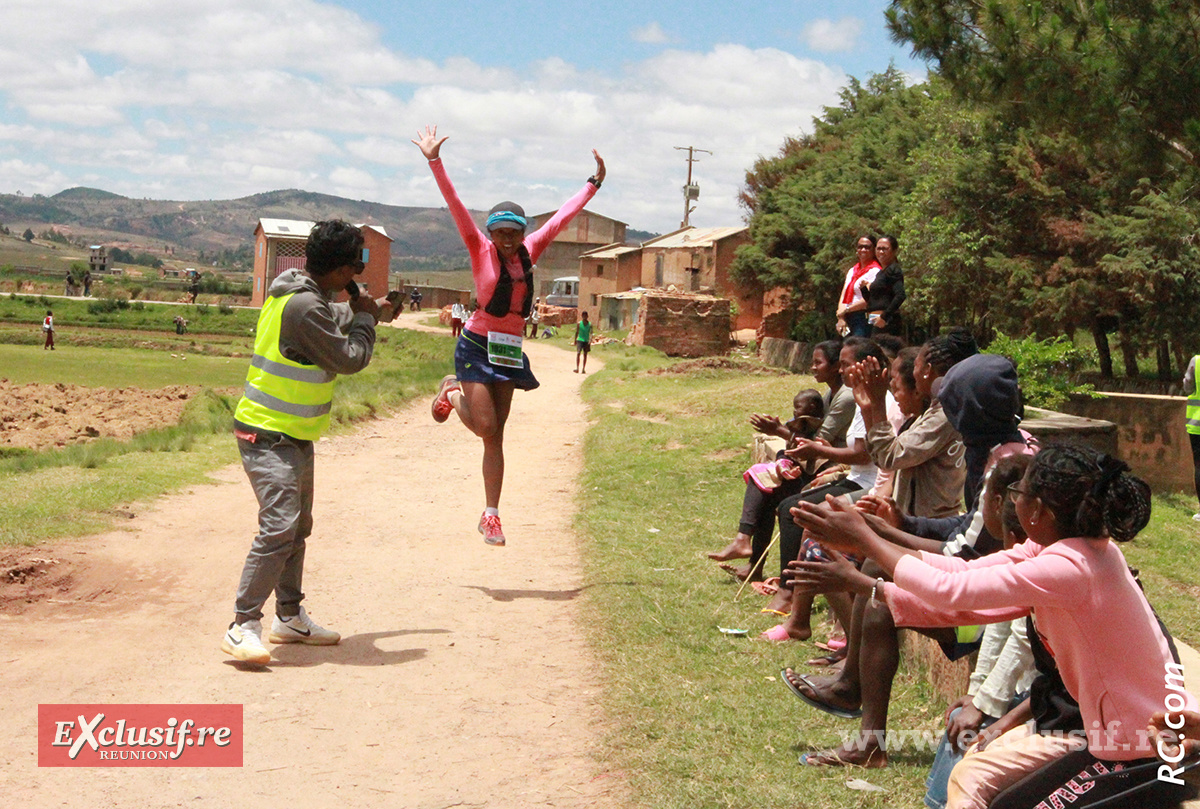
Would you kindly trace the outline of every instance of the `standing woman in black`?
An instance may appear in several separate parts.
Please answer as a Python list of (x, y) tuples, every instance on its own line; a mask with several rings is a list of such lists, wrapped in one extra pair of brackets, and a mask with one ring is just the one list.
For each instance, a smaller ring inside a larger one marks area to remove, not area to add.
[(899, 309), (906, 297), (903, 271), (897, 258), (898, 248), (898, 241), (895, 236), (887, 235), (879, 238), (876, 247), (876, 259), (882, 269), (878, 272), (868, 286), (864, 286), (864, 296), (867, 302), (868, 321), (872, 328), (872, 336), (882, 333), (901, 335), (902, 323)]

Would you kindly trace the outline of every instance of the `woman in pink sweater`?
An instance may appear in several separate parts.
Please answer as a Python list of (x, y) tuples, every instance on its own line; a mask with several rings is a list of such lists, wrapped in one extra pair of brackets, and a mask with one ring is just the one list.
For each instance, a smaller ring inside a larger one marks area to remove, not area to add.
[[(1077, 809), (1138, 788), (1133, 803), (1117, 802), (1112, 806), (1172, 806), (1183, 797), (1182, 787), (1159, 778), (1154, 745), (1145, 728), (1150, 716), (1180, 701), (1184, 710), (1197, 710), (1197, 699), (1172, 682), (1174, 659), (1156, 618), (1114, 541), (1129, 541), (1149, 522), (1149, 488), (1121, 462), (1087, 447), (1053, 446), (1042, 449), (1021, 483), (1009, 488), (1028, 541), (1011, 549), (970, 561), (901, 548), (876, 534), (859, 513), (829, 504), (802, 504), (798, 519), (824, 541), (844, 550), (871, 556), (894, 578), (894, 585), (879, 580), (872, 596), (887, 599), (899, 625), (918, 626), (988, 623), (1034, 613), (1038, 635), (1055, 659), (1065, 686), (1079, 704), (1087, 737), (1085, 744), (1009, 786), (986, 805), (966, 794), (959, 806), (987, 805), (994, 809), (1040, 806), (1056, 795)], [(912, 599), (900, 598), (893, 588), (900, 588), (934, 608), (912, 608)]]
[(483, 465), (486, 506), (478, 526), (488, 545), (505, 546), (498, 510), (504, 474), (503, 435), (515, 388), (531, 390), (539, 386), (522, 348), (525, 320), (530, 314), (534, 292), (532, 267), (549, 244), (598, 191), (606, 175), (604, 160), (593, 150), (597, 172), (539, 229), (526, 236), (527, 221), (524, 210), (514, 202), (503, 202), (491, 208), (484, 232), (479, 229), (457, 194), (440, 159), (440, 149), (447, 137), (438, 138), (436, 126), (425, 128), (414, 141), (426, 158), (470, 256), (476, 298), (480, 306), (466, 323), (455, 348), (456, 374), (445, 376), (432, 405), (433, 418), (443, 423), (455, 411), (465, 426), (481, 438), (484, 444)]

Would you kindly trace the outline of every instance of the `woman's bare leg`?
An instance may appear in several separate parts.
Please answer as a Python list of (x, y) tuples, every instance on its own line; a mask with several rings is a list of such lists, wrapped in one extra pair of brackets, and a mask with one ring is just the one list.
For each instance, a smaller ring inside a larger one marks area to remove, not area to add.
[(482, 467), (487, 507), (498, 508), (503, 483), (504, 471), (503, 438), (505, 424), (509, 415), (515, 385), (511, 382), (487, 384), (483, 383), (463, 382), (461, 392), (452, 392), (449, 398), (464, 425), (483, 440), (484, 450)]

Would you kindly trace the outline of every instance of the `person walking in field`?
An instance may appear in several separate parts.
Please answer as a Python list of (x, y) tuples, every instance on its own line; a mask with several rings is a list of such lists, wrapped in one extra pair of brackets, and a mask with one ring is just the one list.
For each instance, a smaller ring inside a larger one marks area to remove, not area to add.
[(588, 355), (590, 352), (590, 345), (592, 329), (592, 325), (589, 320), (589, 314), (585, 309), (581, 315), (581, 320), (577, 325), (575, 336), (575, 343), (577, 351), (575, 372), (580, 373), (580, 358), (582, 355), (582, 373), (586, 374), (586, 364)]
[(438, 138), (436, 126), (426, 128), (414, 141), (427, 160), (470, 256), (475, 293), (481, 307), (471, 315), (455, 347), (455, 374), (445, 376), (431, 407), (434, 420), (443, 424), (452, 412), (457, 412), (462, 423), (484, 441), (483, 471), (486, 506), (478, 526), (489, 546), (506, 545), (498, 510), (504, 475), (503, 435), (515, 388), (531, 390), (540, 386), (522, 349), (525, 322), (533, 306), (533, 265), (555, 236), (578, 214), (599, 189), (605, 177), (605, 164), (595, 149), (596, 173), (538, 230), (526, 236), (527, 219), (522, 207), (511, 201), (502, 202), (492, 207), (486, 222), (486, 234), (478, 228), (451, 183), (440, 158), (440, 150), (447, 137)]
[(262, 644), (262, 607), (273, 591), (276, 613), (268, 639), (274, 643), (337, 644), (341, 635), (313, 622), (303, 606), (302, 578), (307, 537), (311, 534), (314, 490), (314, 443), (328, 427), (335, 377), (360, 371), (371, 361), (377, 320), (391, 320), (394, 306), (387, 298), (378, 302), (365, 295), (351, 297), (349, 303), (333, 303), (331, 299), (363, 271), (363, 236), (357, 227), (338, 220), (317, 222), (307, 240), (305, 268), (285, 271), (272, 283), (258, 321), (254, 351), (243, 394), (234, 414), (234, 428), (243, 465), (259, 503), (259, 528), (244, 565), (235, 600), (235, 618), (222, 639), (221, 648), (237, 660), (266, 665), (272, 656)]
[(45, 336), (44, 349), (55, 350), (54, 341), (54, 332), (53, 315), (52, 310), (47, 310), (43, 322), (42, 326)]

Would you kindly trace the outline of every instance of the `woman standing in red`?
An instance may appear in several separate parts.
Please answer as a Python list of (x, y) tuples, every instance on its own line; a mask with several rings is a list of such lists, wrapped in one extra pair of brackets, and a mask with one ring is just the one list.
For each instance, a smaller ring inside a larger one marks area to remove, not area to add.
[(425, 156), (470, 256), (476, 298), (481, 304), (466, 323), (455, 348), (455, 375), (445, 377), (431, 407), (434, 419), (441, 424), (455, 411), (465, 426), (484, 440), (483, 469), (486, 505), (478, 526), (488, 545), (505, 545), (498, 510), (504, 474), (503, 434), (515, 388), (529, 391), (539, 386), (522, 349), (525, 320), (530, 313), (534, 292), (532, 267), (545, 248), (598, 191), (606, 174), (604, 162), (595, 150), (596, 172), (540, 229), (526, 236), (527, 219), (522, 207), (512, 202), (501, 202), (490, 210), (484, 234), (475, 224), (466, 206), (460, 201), (440, 159), (440, 149), (447, 137), (437, 137), (437, 127), (426, 127), (413, 142)]
[(864, 235), (857, 239), (856, 246), (857, 262), (849, 268), (846, 274), (837, 309), (837, 320), (838, 332), (844, 336), (870, 337), (871, 327), (868, 322), (867, 303), (865, 296), (865, 290), (874, 280), (881, 268), (876, 259), (876, 237)]

